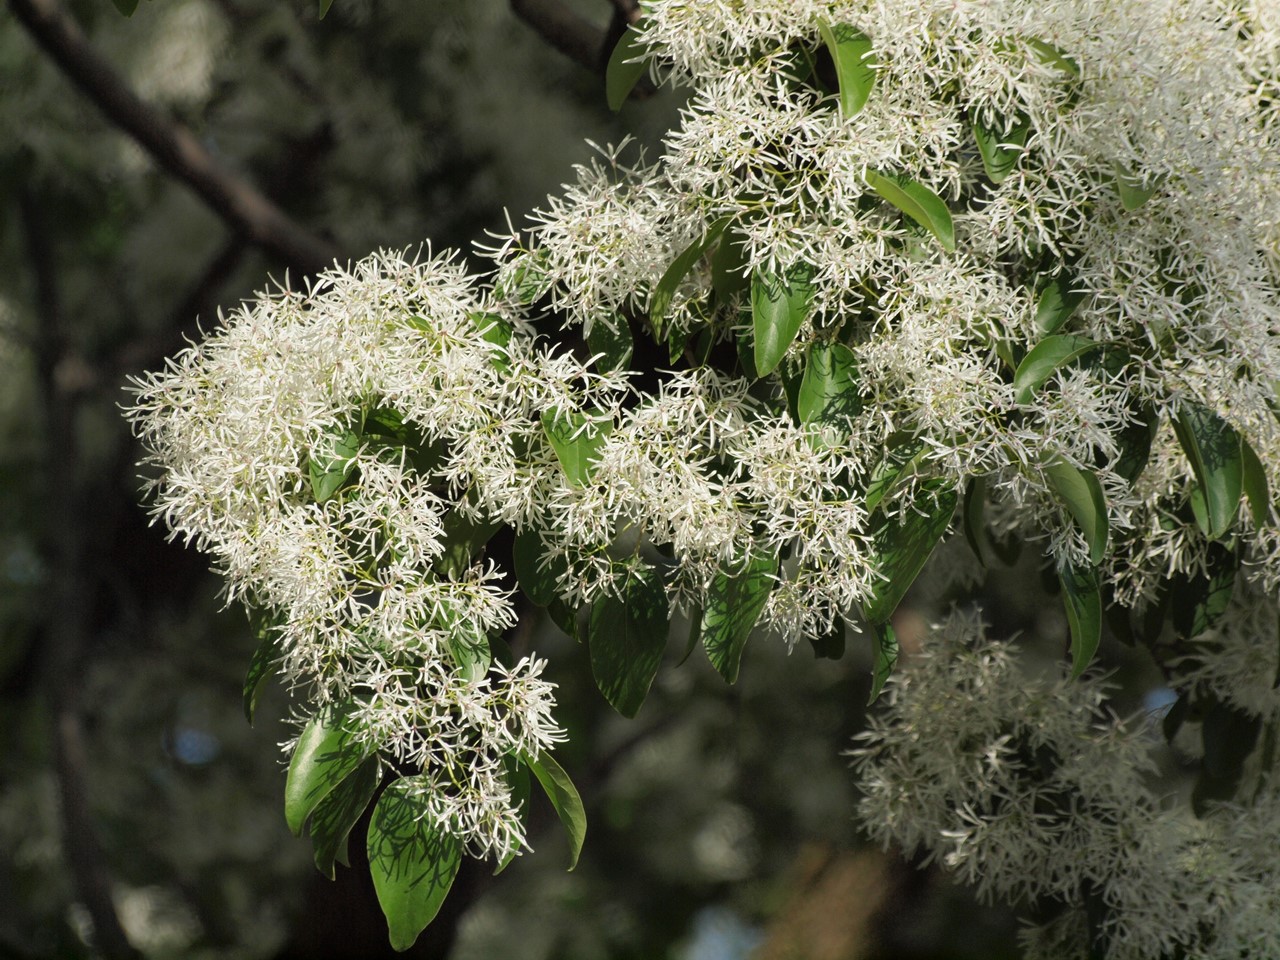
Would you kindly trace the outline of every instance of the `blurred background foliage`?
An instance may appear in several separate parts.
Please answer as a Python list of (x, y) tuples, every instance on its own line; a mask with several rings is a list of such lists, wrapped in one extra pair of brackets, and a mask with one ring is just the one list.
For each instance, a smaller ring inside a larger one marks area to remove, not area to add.
[[(342, 958), (386, 955), (386, 933), (358, 853), (333, 883), (314, 871), (308, 843), (289, 837), (281, 811), (287, 695), (274, 689), (251, 729), (241, 713), (241, 679), (256, 641), (241, 610), (221, 608), (217, 582), (196, 550), (166, 542), (138, 502), (137, 455), (118, 410), (127, 376), (151, 368), (267, 281), (298, 285), (307, 266), (280, 258), (203, 200), (81, 94), (16, 13), (57, 7), (49, 0), (10, 0), (0, 23), (0, 654), (0, 957)], [(855, 635), (840, 661), (757, 636), (736, 687), (727, 687), (698, 653), (678, 669), (688, 625), (674, 624), (667, 667), (637, 720), (623, 721), (594, 690), (584, 650), (547, 623), (524, 622), (521, 639), (549, 658), (570, 740), (559, 754), (584, 793), (591, 824), (581, 866), (566, 874), (563, 837), (549, 809), (535, 810), (529, 853), (498, 879), (470, 860), (442, 914), (410, 955), (462, 959), (633, 958), (847, 960), (860, 957), (1012, 957), (1016, 925), (1007, 912), (975, 905), (938, 875), (859, 842), (850, 816), (857, 789), (842, 753), (861, 724), (870, 661)], [(339, 0), (322, 22), (312, 0), (152, 0), (126, 20), (105, 0), (78, 0), (66, 9), (121, 81), (345, 260), (382, 248), (468, 246), (538, 204), (601, 144), (631, 135), (654, 147), (675, 116), (680, 96), (668, 90), (608, 113), (599, 68), (558, 53), (533, 14), (546, 7), (579, 16), (606, 55), (628, 3), (471, 0)], [(1032, 559), (1004, 577), (988, 611), (1002, 633), (1032, 627), (1053, 648), (1066, 635), (1060, 611), (1025, 599), (1037, 573)], [(944, 549), (897, 625), (908, 649), (923, 597), (956, 598), (952, 567), (973, 562)]]

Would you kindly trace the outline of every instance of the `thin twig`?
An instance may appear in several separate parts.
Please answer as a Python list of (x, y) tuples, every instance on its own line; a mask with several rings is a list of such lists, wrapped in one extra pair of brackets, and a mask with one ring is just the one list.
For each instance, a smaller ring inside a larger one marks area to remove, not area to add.
[(138, 98), (114, 69), (90, 44), (80, 27), (57, 0), (7, 0), (14, 15), (64, 72), (113, 124), (128, 133), (165, 169), (188, 185), (235, 231), (292, 267), (307, 273), (315, 273), (332, 264), (340, 251), (296, 222), (252, 185), (220, 164), (188, 129)]

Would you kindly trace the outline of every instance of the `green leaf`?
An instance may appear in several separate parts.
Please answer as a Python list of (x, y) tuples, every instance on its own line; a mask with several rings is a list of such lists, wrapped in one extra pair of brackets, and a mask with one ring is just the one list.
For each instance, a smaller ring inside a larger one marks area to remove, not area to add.
[(1158, 413), (1152, 408), (1144, 405), (1135, 410), (1135, 420), (1123, 427), (1117, 436), (1119, 455), (1114, 467), (1115, 472), (1132, 486), (1145, 468), (1149, 460), (1151, 448), (1158, 431), (1160, 421)]
[(1072, 673), (1073, 678), (1079, 677), (1091, 662), (1100, 643), (1102, 620), (1102, 602), (1096, 575), (1092, 567), (1076, 567), (1072, 566), (1059, 573), (1071, 637)]
[(777, 567), (777, 558), (753, 552), (742, 566), (730, 572), (721, 571), (714, 577), (706, 594), (701, 622), (701, 639), (712, 664), (729, 684), (737, 681), (744, 646), (774, 586)]
[(1231, 602), (1240, 562), (1239, 555), (1218, 543), (1210, 543), (1205, 571), (1194, 576), (1186, 575), (1178, 578), (1171, 599), (1172, 618), (1175, 629), (1183, 639), (1193, 639), (1214, 626), (1225, 613)]
[(568, 562), (562, 555), (554, 554), (544, 564), (543, 559), (545, 549), (540, 536), (533, 529), (527, 529), (516, 536), (513, 551), (513, 557), (516, 576), (522, 590), (537, 606), (548, 607), (558, 599), (558, 579), (569, 570)]
[(670, 306), (679, 287), (692, 268), (724, 231), (730, 222), (727, 218), (721, 218), (709, 226), (705, 234), (691, 244), (673, 260), (654, 288), (650, 298), (650, 322), (656, 335), (661, 336)]
[(585, 486), (589, 481), (600, 451), (613, 427), (611, 422), (597, 420), (581, 412), (558, 414), (552, 410), (545, 410), (541, 417), (544, 432), (551, 444), (566, 476), (573, 486)]
[(1095, 566), (1101, 563), (1105, 556), (1109, 533), (1109, 519), (1106, 501), (1098, 478), (1092, 471), (1082, 470), (1062, 461), (1058, 461), (1045, 467), (1045, 475), (1054, 491), (1074, 518), (1090, 549), (1090, 561)]
[(328, 435), (322, 438), (311, 452), (308, 465), (311, 488), (316, 502), (322, 504), (332, 498), (345, 483), (355, 465), (355, 460), (360, 448), (360, 432), (348, 429), (340, 435)]
[(863, 109), (873, 89), (876, 77), (876, 68), (870, 60), (872, 53), (872, 42), (867, 35), (847, 24), (831, 25), (824, 22), (819, 25), (821, 36), (833, 60), (839, 85), (839, 94), (842, 115), (847, 118), (854, 116)]
[(1030, 120), (1023, 115), (1010, 126), (997, 119), (996, 125), (987, 125), (976, 111), (972, 116), (972, 126), (986, 174), (993, 183), (1000, 184), (1006, 179), (1016, 166), (1030, 132)]
[(895, 631), (888, 621), (873, 624), (875, 636), (875, 663), (871, 690), (868, 705), (872, 704), (877, 700), (892, 672), (899, 656), (899, 646)]
[(451, 658), (456, 666), (458, 675), (469, 681), (479, 680), (487, 674), (492, 660), (487, 636), (473, 623), (469, 621), (456, 623), (447, 635), (447, 645)]
[(1044, 63), (1054, 67), (1069, 75), (1072, 79), (1079, 79), (1081, 75), (1081, 70), (1078, 62), (1069, 56), (1061, 49), (1045, 41), (1035, 38), (1028, 38), (1026, 42), (1039, 59)]
[(483, 339), (497, 348), (492, 354), (491, 361), (494, 367), (502, 372), (508, 371), (510, 366), (506, 353), (513, 333), (512, 325), (499, 315), (485, 312), (471, 312), (470, 318)]
[(1197, 521), (1208, 538), (1214, 540), (1221, 538), (1234, 524), (1243, 488), (1243, 463), (1240, 437), (1228, 423), (1207, 407), (1193, 402), (1184, 402), (1178, 417), (1173, 422), (1175, 433), (1193, 469), (1203, 500), (1204, 509), (1197, 513)]
[(556, 599), (546, 605), (548, 616), (558, 629), (576, 642), (581, 643), (583, 639), (579, 627), (579, 610), (560, 599)]
[(746, 240), (737, 229), (727, 228), (711, 257), (711, 277), (713, 289), (719, 301), (726, 302), (733, 296), (748, 288), (749, 284), (745, 246)]
[(319, 0), (319, 19), (323, 20), (326, 16), (332, 6), (333, 0)]
[[(529, 767), (520, 757), (509, 754), (503, 757), (504, 776), (511, 791), (511, 806), (518, 814), (522, 821), (526, 821), (531, 791), (531, 777)], [(519, 853), (519, 848), (515, 847), (500, 861), (494, 871), (495, 876), (503, 872)]]
[(355, 824), (368, 805), (380, 780), (378, 760), (371, 756), (352, 774), (335, 787), (315, 809), (310, 819), (309, 830), (313, 846), (315, 865), (320, 872), (332, 880), (335, 875), (335, 861), (348, 865), (348, 837)]
[(634, 25), (629, 25), (615, 46), (606, 66), (606, 97), (609, 108), (615, 112), (619, 111), (636, 85), (648, 70), (647, 56), (648, 48), (642, 41), (639, 29)]
[(608, 595), (596, 602), (590, 611), (589, 642), (592, 672), (601, 693), (618, 712), (630, 719), (639, 710), (657, 673), (667, 641), (669, 612), (666, 592), (658, 569), (648, 565), (629, 568), (621, 590), (621, 596)]
[(1046, 336), (1054, 333), (1072, 316), (1086, 297), (1086, 292), (1073, 288), (1074, 278), (1065, 272), (1061, 272), (1047, 282), (1041, 291), (1037, 300), (1035, 323), (1037, 330)]
[(862, 402), (858, 387), (858, 365), (854, 353), (844, 344), (815, 343), (810, 346), (803, 376), (796, 401), (796, 412), (802, 424), (823, 427), (843, 428), (847, 439), (850, 420), (861, 412)]
[(598, 369), (605, 371), (613, 371), (627, 369), (632, 357), (634, 348), (634, 339), (630, 326), (625, 318), (619, 315), (614, 317), (614, 326), (612, 327), (597, 319), (587, 337), (588, 348)]
[(868, 513), (873, 512), (883, 499), (896, 488), (900, 480), (914, 474), (928, 453), (928, 446), (918, 437), (902, 434), (890, 438), (890, 448), (886, 457), (875, 469), (866, 491), (864, 506)]
[(325, 707), (306, 724), (294, 750), (288, 771), (285, 789), (285, 814), (289, 829), (299, 836), (308, 816), (340, 783), (363, 763), (367, 755), (364, 745), (357, 741), (345, 724), (352, 714), (352, 704), (348, 702)]
[(257, 701), (263, 684), (275, 671), (279, 649), (279, 638), (274, 632), (270, 623), (263, 623), (258, 630), (259, 644), (252, 657), (243, 685), (243, 706), (244, 714), (249, 724), (253, 724)]
[(881, 173), (869, 170), (865, 174), (865, 182), (875, 193), (933, 234), (948, 252), (956, 251), (953, 221), (945, 202), (935, 193), (923, 184), (902, 175)]
[(502, 525), (484, 518), (478, 519), (469, 511), (465, 511), (455, 506), (442, 519), (444, 551), (433, 567), (443, 577), (453, 580), (461, 578), (471, 566), (473, 559), (480, 549), (484, 547)]
[(689, 623), (688, 637), (685, 650), (676, 666), (682, 666), (689, 658), (694, 650), (700, 645), (702, 625), (702, 608), (697, 608), (692, 613)]
[(1029, 403), (1035, 391), (1045, 383), (1056, 370), (1100, 347), (1098, 343), (1088, 338), (1071, 335), (1052, 335), (1043, 339), (1030, 350), (1018, 366), (1014, 376), (1015, 402), (1022, 404)]
[(1161, 178), (1155, 178), (1145, 183), (1141, 177), (1134, 174), (1121, 164), (1117, 163), (1113, 165), (1115, 173), (1115, 185), (1123, 207), (1127, 211), (1132, 212), (1142, 207), (1159, 188), (1161, 184)]
[[(113, 0), (114, 4), (119, 12), (126, 17), (131, 17), (136, 10), (139, 0)], [(332, 3), (332, 0), (327, 1)]]
[(386, 788), (376, 803), (369, 828), (367, 845), (370, 870), (378, 900), (387, 920), (391, 947), (398, 952), (407, 950), (436, 915), (455, 878), (461, 862), (462, 846), (456, 837), (441, 832), (424, 818), (425, 801), (419, 792), (418, 777), (398, 779)]
[(989, 557), (994, 556), (995, 552), (987, 534), (984, 519), (984, 514), (987, 490), (987, 478), (983, 476), (974, 476), (966, 486), (962, 503), (962, 517), (964, 534), (973, 552), (984, 567), (989, 565)]
[(831, 629), (820, 637), (808, 637), (809, 641), (813, 649), (816, 658), (823, 659), (839, 660), (843, 657), (846, 649), (847, 629), (843, 617), (837, 617)]
[(576, 866), (584, 843), (587, 825), (585, 811), (580, 797), (570, 778), (550, 754), (544, 751), (535, 759), (524, 753), (520, 756), (533, 773), (551, 802), (567, 832), (570, 845), (570, 872)]
[(1262, 723), (1261, 718), (1225, 703), (1214, 701), (1205, 712), (1202, 724), (1202, 736), (1204, 751), (1201, 773), (1193, 791), (1191, 806), (1198, 817), (1207, 812), (1211, 801), (1227, 802), (1233, 799), (1243, 775), (1245, 762), (1256, 746)]
[(887, 622), (945, 532), (955, 511), (957, 496), (943, 481), (929, 481), (920, 488), (922, 496), (913, 505), (904, 507), (898, 517), (886, 520), (874, 534), (875, 565), (880, 578), (875, 582), (871, 597), (864, 605), (864, 615), (872, 624)]
[(756, 272), (753, 276), (751, 292), (754, 341), (753, 358), (757, 376), (764, 377), (775, 370), (809, 316), (812, 296), (812, 270), (807, 264), (797, 264), (787, 270), (784, 277)]
[(1249, 504), (1250, 510), (1255, 526), (1263, 527), (1271, 522), (1272, 512), (1268, 480), (1264, 466), (1247, 440), (1240, 437), (1241, 451), (1242, 485)]

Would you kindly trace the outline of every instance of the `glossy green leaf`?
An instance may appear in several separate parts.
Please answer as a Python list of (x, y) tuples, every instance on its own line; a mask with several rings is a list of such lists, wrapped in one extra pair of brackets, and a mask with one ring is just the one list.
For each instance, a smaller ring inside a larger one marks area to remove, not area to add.
[(1047, 465), (1044, 472), (1049, 484), (1074, 518), (1090, 549), (1090, 562), (1096, 566), (1101, 563), (1105, 556), (1109, 535), (1109, 516), (1104, 494), (1097, 476), (1091, 471), (1080, 469), (1062, 461)]
[(798, 418), (802, 424), (823, 427), (843, 428), (847, 439), (850, 419), (861, 413), (862, 403), (858, 387), (859, 381), (857, 360), (852, 351), (842, 344), (822, 342), (810, 346), (795, 405)]
[(944, 201), (935, 193), (923, 184), (902, 175), (881, 173), (869, 170), (865, 174), (866, 183), (874, 192), (934, 235), (948, 252), (955, 252), (956, 246), (952, 217)]
[(444, 551), (434, 564), (436, 572), (447, 579), (455, 580), (461, 578), (471, 566), (476, 555), (489, 541), (501, 525), (472, 515), (471, 511), (454, 507), (442, 517)]
[(619, 596), (607, 595), (592, 606), (589, 629), (589, 643), (592, 671), (598, 687), (610, 704), (624, 716), (633, 717), (640, 708), (657, 673), (667, 641), (669, 613), (666, 591), (659, 571), (651, 566), (638, 566), (628, 570)]
[(852, 26), (845, 24), (831, 25), (824, 22), (819, 25), (820, 33), (834, 63), (839, 87), (839, 95), (842, 115), (847, 118), (855, 115), (863, 109), (872, 91), (876, 78), (876, 69), (872, 59), (872, 42), (868, 36)]
[(723, 217), (709, 226), (703, 236), (692, 243), (672, 261), (654, 288), (650, 298), (650, 323), (656, 335), (661, 337), (671, 304), (680, 285), (693, 267), (726, 229), (730, 221)]
[(1215, 540), (1223, 537), (1234, 524), (1243, 490), (1243, 464), (1240, 437), (1230, 425), (1210, 409), (1194, 402), (1183, 402), (1179, 416), (1172, 421), (1175, 433), (1193, 469), (1203, 501), (1203, 510), (1197, 513), (1197, 520), (1206, 536)]
[(689, 631), (685, 649), (676, 666), (682, 666), (689, 658), (701, 642), (702, 611), (700, 607), (692, 611), (689, 623)]
[(1100, 644), (1102, 620), (1102, 602), (1096, 575), (1092, 567), (1080, 566), (1060, 571), (1059, 576), (1071, 635), (1072, 677), (1079, 677), (1092, 661)]
[(319, 19), (323, 20), (326, 16), (332, 6), (333, 0), (319, 0)]
[(648, 70), (647, 54), (649, 50), (640, 38), (640, 30), (634, 25), (629, 25), (615, 46), (607, 63), (605, 80), (607, 104), (613, 112), (619, 111), (636, 85)]
[(585, 486), (589, 481), (600, 451), (613, 427), (612, 422), (596, 420), (584, 413), (576, 412), (565, 414), (547, 410), (541, 415), (543, 429), (567, 478), (574, 486)]
[(962, 518), (964, 534), (971, 549), (984, 567), (989, 564), (989, 560), (995, 553), (986, 530), (984, 515), (987, 492), (987, 478), (983, 476), (974, 476), (966, 485), (962, 502)]
[(898, 517), (887, 519), (874, 535), (874, 565), (880, 577), (874, 584), (871, 598), (864, 603), (864, 615), (871, 623), (884, 623), (889, 619), (945, 532), (955, 511), (957, 495), (940, 481), (932, 481), (921, 486), (921, 496), (914, 504), (904, 505)]
[(275, 672), (279, 650), (279, 640), (270, 623), (264, 623), (258, 630), (259, 644), (252, 657), (243, 685), (243, 708), (246, 719), (252, 725), (259, 695), (264, 682)]
[(1263, 527), (1271, 523), (1272, 511), (1268, 480), (1264, 466), (1248, 441), (1241, 437), (1240, 441), (1241, 451), (1242, 485), (1244, 493), (1248, 501), (1251, 515), (1256, 526)]
[(487, 674), (492, 660), (488, 639), (484, 633), (470, 621), (456, 623), (449, 632), (447, 638), (447, 647), (451, 658), (455, 664), (458, 675), (469, 681), (479, 680)]
[(726, 228), (711, 258), (711, 276), (713, 289), (719, 302), (726, 302), (733, 296), (747, 289), (750, 283), (750, 278), (747, 266), (745, 239), (738, 229)]
[[(511, 806), (518, 814), (522, 821), (527, 821), (528, 807), (531, 794), (531, 774), (528, 766), (522, 758), (509, 754), (503, 757), (503, 773), (511, 792)], [(515, 847), (499, 862), (494, 871), (495, 876), (503, 872), (519, 853), (519, 848)]]
[[(136, 10), (139, 0), (113, 0), (114, 4), (119, 12), (126, 17), (131, 17)], [(321, 0), (323, 6), (326, 0)], [(333, 0), (327, 0), (330, 4)], [(323, 11), (321, 15), (323, 18)]]
[(573, 870), (577, 863), (584, 843), (587, 825), (585, 811), (580, 797), (570, 778), (548, 751), (544, 751), (535, 759), (525, 754), (520, 755), (540, 784), (551, 802), (567, 832), (570, 846), (570, 863), (568, 869)]
[(579, 609), (558, 598), (546, 605), (548, 617), (558, 629), (577, 643), (581, 643), (583, 639), (579, 625)]
[(895, 631), (890, 623), (886, 621), (873, 624), (875, 646), (874, 650), (875, 658), (871, 690), (868, 705), (874, 703), (881, 693), (895, 666), (899, 656), (899, 646)]
[(312, 451), (308, 461), (309, 478), (313, 495), (317, 503), (324, 503), (333, 497), (346, 482), (352, 471), (360, 448), (360, 432), (346, 429), (342, 434), (323, 437)]
[(847, 640), (847, 628), (843, 617), (837, 617), (831, 629), (821, 636), (808, 638), (817, 659), (824, 659), (839, 660), (845, 655)]
[(701, 623), (701, 640), (711, 663), (728, 683), (736, 683), (745, 644), (774, 586), (777, 569), (777, 558), (754, 552), (742, 566), (719, 572), (713, 579), (705, 597)]
[(875, 469), (866, 491), (864, 506), (868, 513), (874, 511), (881, 501), (893, 491), (901, 480), (914, 474), (927, 455), (929, 447), (921, 440), (915, 436), (903, 435), (896, 439), (890, 438), (890, 448), (886, 457)]
[(1037, 300), (1035, 319), (1036, 328), (1042, 334), (1047, 336), (1056, 332), (1075, 312), (1086, 297), (1085, 292), (1074, 287), (1075, 279), (1066, 272), (1061, 272), (1047, 282), (1041, 291)]
[(395, 951), (406, 951), (436, 915), (454, 881), (461, 862), (462, 846), (457, 838), (441, 832), (424, 817), (426, 802), (420, 791), (426, 786), (413, 777), (396, 780), (385, 789), (375, 805), (369, 828), (367, 844), (370, 872), (379, 903), (387, 920), (390, 943)]
[(380, 779), (378, 759), (371, 757), (358, 766), (357, 770), (335, 787), (315, 809), (309, 821), (309, 831), (313, 846), (315, 865), (320, 872), (330, 879), (335, 879), (335, 861), (349, 866), (348, 853), (348, 839), (351, 831), (371, 800)]
[(516, 536), (513, 551), (513, 558), (516, 576), (522, 590), (537, 606), (548, 607), (558, 599), (559, 591), (558, 581), (568, 570), (568, 562), (563, 556), (556, 554), (550, 555), (544, 563), (544, 544), (535, 530), (527, 529)]
[(366, 748), (356, 740), (346, 726), (351, 713), (351, 704), (326, 706), (306, 724), (294, 750), (288, 771), (285, 789), (285, 815), (290, 831), (299, 836), (308, 816), (340, 783), (363, 763), (367, 755)]
[(1015, 401), (1020, 404), (1029, 403), (1033, 395), (1058, 369), (1099, 348), (1100, 344), (1088, 338), (1070, 335), (1052, 335), (1043, 339), (1030, 350), (1019, 365), (1014, 376)]
[(503, 372), (509, 370), (510, 365), (506, 354), (513, 332), (513, 327), (508, 321), (496, 314), (484, 312), (471, 312), (470, 318), (483, 339), (498, 349), (492, 351), (491, 360), (494, 367)]
[(976, 112), (972, 118), (972, 127), (986, 174), (993, 183), (1000, 184), (1011, 174), (1024, 150), (1026, 141), (1030, 132), (1030, 120), (1023, 116), (1011, 125), (1007, 125), (997, 118), (993, 124), (986, 124)]
[(753, 276), (751, 291), (754, 342), (753, 357), (756, 375), (763, 378), (776, 369), (810, 314), (812, 294), (812, 270), (808, 265), (799, 264), (789, 269), (784, 277), (756, 272)]
[(603, 371), (613, 371), (626, 369), (630, 363), (634, 348), (634, 340), (631, 328), (625, 317), (619, 316), (613, 317), (615, 326), (611, 327), (598, 319), (593, 325), (591, 331), (587, 336), (587, 345), (597, 368)]

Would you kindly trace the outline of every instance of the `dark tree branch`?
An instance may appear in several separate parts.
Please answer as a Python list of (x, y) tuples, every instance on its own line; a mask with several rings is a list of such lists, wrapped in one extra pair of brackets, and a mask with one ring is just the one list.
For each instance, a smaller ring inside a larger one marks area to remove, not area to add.
[(615, 15), (619, 17), (629, 24), (637, 22), (641, 14), (641, 9), (639, 0), (609, 0), (615, 10)]
[(565, 6), (558, 0), (510, 0), (510, 6), (515, 15), (526, 22), (549, 44), (575, 62), (592, 71), (598, 71), (601, 66), (601, 53), (605, 40), (599, 29), (590, 22)]
[(64, 72), (112, 123), (132, 136), (164, 169), (187, 184), (236, 232), (296, 269), (312, 274), (330, 266), (340, 252), (332, 245), (295, 222), (257, 189), (218, 162), (188, 129), (138, 98), (105, 59), (90, 44), (79, 26), (56, 0), (8, 0), (14, 15)]
[(36, 288), (36, 310), (38, 317), (37, 363), (48, 436), (45, 485), (47, 497), (49, 575), (45, 625), (56, 774), (59, 790), (59, 812), (63, 848), (77, 896), (90, 915), (97, 949), (108, 960), (137, 960), (140, 956), (127, 939), (114, 907), (109, 874), (93, 822), (89, 801), (88, 756), (83, 720), (79, 711), (80, 672), (86, 654), (89, 612), (81, 573), (84, 549), (75, 478), (77, 455), (74, 426), (79, 384), (65, 373), (70, 357), (65, 347), (52, 247), (33, 198), (23, 192), (18, 201)]

